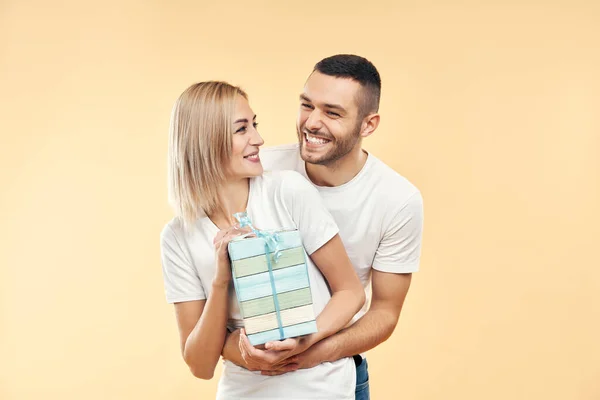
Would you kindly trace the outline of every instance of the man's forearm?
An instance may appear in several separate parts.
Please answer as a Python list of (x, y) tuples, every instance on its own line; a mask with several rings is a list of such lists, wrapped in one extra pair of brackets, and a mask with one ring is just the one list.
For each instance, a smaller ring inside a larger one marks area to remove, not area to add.
[(352, 325), (329, 337), (323, 340), (317, 344), (325, 359), (323, 361), (331, 362), (365, 352), (375, 347), (389, 338), (393, 332), (398, 320), (396, 313), (383, 309), (370, 309), (366, 314)]

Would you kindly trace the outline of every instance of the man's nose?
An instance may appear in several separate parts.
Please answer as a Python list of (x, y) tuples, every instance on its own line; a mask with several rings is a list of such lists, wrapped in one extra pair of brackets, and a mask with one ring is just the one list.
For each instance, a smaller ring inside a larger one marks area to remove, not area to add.
[(305, 123), (305, 128), (309, 130), (310, 131), (318, 131), (322, 126), (322, 122), (320, 112), (317, 110), (313, 110), (310, 114)]

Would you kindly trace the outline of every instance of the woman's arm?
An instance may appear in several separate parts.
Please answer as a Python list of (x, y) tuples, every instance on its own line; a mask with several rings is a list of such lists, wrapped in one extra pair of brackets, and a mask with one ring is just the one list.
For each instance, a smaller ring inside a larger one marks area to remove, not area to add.
[(339, 235), (335, 235), (332, 239), (312, 254), (311, 258), (326, 279), (332, 291), (332, 297), (317, 319), (318, 333), (314, 333), (313, 344), (341, 330), (364, 305), (366, 297), (363, 287), (352, 265)]
[(342, 330), (364, 304), (366, 297), (361, 283), (346, 252), (340, 237), (337, 233), (334, 237), (313, 253), (310, 257), (326, 279), (331, 289), (332, 297), (316, 320), (318, 332), (300, 338), (266, 343), (264, 347), (268, 350), (290, 350), (286, 357), (302, 352), (317, 342)]
[(194, 301), (175, 303), (175, 312), (180, 335), (180, 344), (183, 357), (194, 376), (208, 380), (213, 377), (215, 368), (219, 360), (225, 341), (227, 331), (226, 326), (229, 312), (228, 308), (229, 284), (231, 280), (231, 268), (227, 248), (228, 244), (233, 238), (250, 232), (249, 228), (232, 227), (219, 232), (214, 239), (216, 267), (211, 289), (207, 300)]
[(175, 312), (180, 335), (180, 344), (183, 357), (190, 370), (195, 377), (208, 380), (212, 378), (225, 340), (228, 311), (228, 284), (213, 282), (211, 292), (207, 300), (184, 302), (175, 304)]

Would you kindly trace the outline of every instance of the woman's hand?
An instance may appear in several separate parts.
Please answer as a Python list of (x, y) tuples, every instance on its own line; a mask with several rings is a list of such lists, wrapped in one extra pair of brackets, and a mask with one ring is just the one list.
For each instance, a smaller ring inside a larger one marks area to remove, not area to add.
[(265, 349), (275, 351), (288, 351), (287, 357), (302, 353), (310, 347), (314, 342), (315, 334), (310, 334), (304, 336), (292, 338), (288, 338), (284, 340), (280, 341), (276, 341), (270, 342), (265, 343)]
[(227, 286), (230, 282), (232, 278), (231, 267), (228, 251), (228, 245), (235, 237), (247, 234), (252, 232), (249, 227), (240, 228), (237, 224), (228, 228), (220, 230), (215, 237), (213, 241), (215, 248), (215, 256), (216, 268), (215, 275), (213, 279), (213, 284)]
[(241, 329), (239, 336), (239, 349), (242, 357), (245, 363), (245, 368), (254, 371), (261, 371), (284, 370), (287, 372), (297, 369), (295, 363), (297, 359), (296, 355), (301, 353), (308, 349), (312, 343), (312, 335), (294, 338), (289, 338), (282, 341), (269, 342), (264, 345), (256, 346), (251, 345), (244, 329)]

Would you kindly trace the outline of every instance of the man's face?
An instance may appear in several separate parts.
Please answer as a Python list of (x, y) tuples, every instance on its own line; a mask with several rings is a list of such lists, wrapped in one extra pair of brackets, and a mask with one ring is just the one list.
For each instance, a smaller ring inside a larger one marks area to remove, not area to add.
[(326, 165), (333, 163), (348, 154), (359, 142), (362, 118), (359, 118), (359, 110), (357, 101), (362, 89), (359, 83), (347, 78), (337, 78), (314, 71), (306, 82), (303, 92), (300, 96), (300, 106), (297, 123), (297, 129), (302, 159), (308, 163)]

